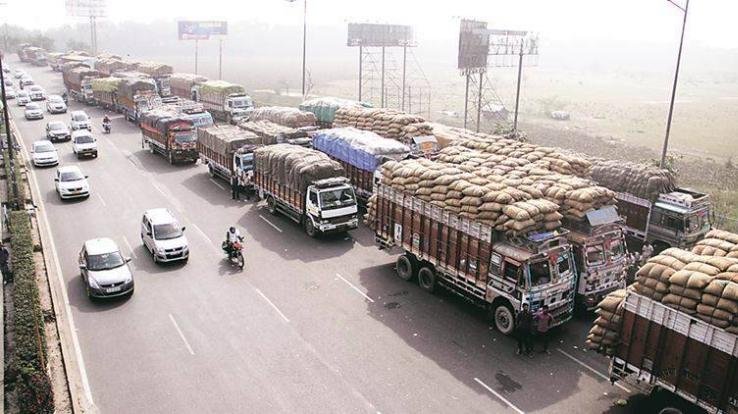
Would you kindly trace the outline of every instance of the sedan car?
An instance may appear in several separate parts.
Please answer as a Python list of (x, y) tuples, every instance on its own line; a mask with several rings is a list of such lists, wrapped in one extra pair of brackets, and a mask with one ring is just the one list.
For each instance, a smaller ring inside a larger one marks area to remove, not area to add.
[(38, 85), (31, 85), (28, 90), (29, 94), (30, 97), (32, 101), (38, 101), (46, 99), (46, 93), (44, 89), (40, 86)]
[(22, 70), (20, 69), (15, 69), (13, 72), (13, 77), (17, 79), (23, 78), (22, 77), (27, 74)]
[(27, 92), (26, 92), (22, 90), (16, 94), (16, 102), (18, 106), (24, 106), (29, 103), (31, 102), (30, 97)]
[(7, 99), (13, 99), (15, 98), (17, 94), (14, 88), (10, 87), (6, 87), (5, 90), (5, 94)]
[(47, 110), (50, 114), (67, 113), (67, 106), (64, 101), (62, 97), (58, 95), (50, 95), (46, 101)]
[(70, 140), (71, 136), (70, 132), (66, 124), (60, 121), (52, 121), (47, 123), (46, 130), (46, 135), (48, 139), (52, 142), (66, 140)]
[(114, 241), (108, 238), (99, 238), (86, 241), (80, 251), (78, 261), (82, 280), (85, 285), (85, 289), (89, 298), (109, 298), (132, 294), (134, 290), (134, 284), (133, 275), (128, 264), (131, 259), (122, 255), (120, 250)]
[(96, 141), (89, 130), (78, 130), (72, 132), (73, 153), (75, 154), (78, 159), (84, 157), (98, 157), (98, 149)]
[(19, 85), (22, 87), (30, 86), (34, 84), (34, 82), (32, 78), (30, 76), (24, 75), (25, 76), (21, 78), (19, 82)]
[(92, 130), (91, 122), (87, 114), (83, 111), (72, 111), (71, 114), (71, 130), (85, 129)]
[(87, 176), (83, 175), (79, 167), (74, 165), (70, 166), (64, 166), (57, 169), (55, 180), (55, 186), (60, 199), (83, 198), (87, 198), (90, 194), (90, 187), (87, 180)]
[(33, 166), (39, 167), (59, 165), (59, 160), (57, 151), (52, 142), (47, 140), (33, 142), (32, 153), (31, 151)]
[(28, 120), (36, 120), (44, 118), (44, 113), (39, 104), (31, 102), (25, 105), (24, 117)]

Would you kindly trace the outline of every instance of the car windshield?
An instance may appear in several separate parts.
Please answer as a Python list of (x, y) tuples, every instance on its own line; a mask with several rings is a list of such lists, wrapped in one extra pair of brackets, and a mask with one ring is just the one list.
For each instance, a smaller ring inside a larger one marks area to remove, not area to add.
[(600, 265), (606, 262), (604, 246), (600, 245), (592, 245), (586, 247), (586, 260), (588, 265)]
[(120, 252), (114, 252), (96, 255), (89, 255), (87, 258), (87, 269), (94, 271), (100, 271), (112, 269), (125, 265), (125, 259), (121, 256)]
[(60, 131), (65, 129), (66, 127), (63, 123), (57, 122), (53, 122), (55, 123), (49, 123), (49, 129), (53, 131)]
[(332, 190), (321, 191), (319, 194), (321, 208), (326, 209), (338, 208), (355, 204), (355, 199), (353, 190), (348, 187)]
[(24, 91), (20, 91), (19, 93), (18, 91), (18, 98), (21, 98), (28, 97), (28, 93)]
[(43, 89), (39, 86), (37, 86), (35, 85), (30, 87), (30, 90), (35, 92), (40, 91)]
[(170, 223), (166, 224), (153, 225), (154, 235), (155, 240), (162, 240), (173, 239), (181, 237), (183, 233), (181, 227), (176, 223)]
[(551, 282), (551, 272), (550, 265), (548, 260), (541, 260), (543, 261), (534, 262), (529, 265), (530, 273), (531, 285), (532, 287), (544, 285)]
[(26, 105), (26, 110), (36, 110), (41, 108), (36, 104), (32, 103), (28, 103), (30, 104)]
[(60, 175), (60, 181), (65, 182), (69, 182), (83, 180), (84, 178), (80, 171), (65, 171), (67, 172), (62, 172)]
[(88, 118), (86, 114), (82, 113), (77, 113), (72, 115), (72, 120), (75, 121), (80, 122), (87, 121)]
[(75, 143), (81, 144), (92, 143), (94, 142), (94, 138), (92, 136), (88, 135), (79, 135), (75, 137)]
[(39, 153), (50, 152), (54, 152), (55, 150), (53, 144), (46, 142), (48, 143), (40, 143), (35, 145), (35, 152)]
[(188, 143), (195, 142), (197, 138), (194, 131), (190, 131), (186, 132), (180, 132), (174, 133), (174, 137), (176, 142), (179, 143)]
[(50, 102), (57, 103), (63, 103), (63, 99), (61, 97), (57, 96), (52, 96), (48, 98), (49, 103)]

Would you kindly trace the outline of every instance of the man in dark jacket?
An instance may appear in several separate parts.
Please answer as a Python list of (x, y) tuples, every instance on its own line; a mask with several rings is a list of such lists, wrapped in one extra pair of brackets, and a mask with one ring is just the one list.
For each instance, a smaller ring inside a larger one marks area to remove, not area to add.
[(515, 320), (517, 344), (517, 349), (516, 353), (519, 355), (524, 352), (527, 355), (531, 356), (532, 347), (531, 338), (533, 323), (533, 317), (529, 309), (529, 305), (527, 303), (523, 303), (521, 311), (517, 315)]
[(0, 242), (0, 270), (2, 273), (3, 279), (3, 283), (6, 284), (12, 281), (12, 273), (11, 273), (8, 265), (10, 254), (7, 248)]
[(237, 175), (238, 174), (232, 174), (231, 179), (232, 199), (235, 200), (239, 200), (240, 196), (240, 185), (239, 181), (240, 181)]

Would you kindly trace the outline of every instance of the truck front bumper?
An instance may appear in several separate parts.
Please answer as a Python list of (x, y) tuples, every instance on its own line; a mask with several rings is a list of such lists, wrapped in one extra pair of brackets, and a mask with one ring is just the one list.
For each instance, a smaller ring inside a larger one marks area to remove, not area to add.
[(197, 149), (173, 149), (172, 152), (175, 159), (181, 161), (195, 161), (199, 159), (199, 154)]
[(353, 217), (347, 221), (339, 223), (322, 222), (318, 225), (318, 229), (323, 233), (340, 232), (351, 230), (358, 228), (358, 217)]

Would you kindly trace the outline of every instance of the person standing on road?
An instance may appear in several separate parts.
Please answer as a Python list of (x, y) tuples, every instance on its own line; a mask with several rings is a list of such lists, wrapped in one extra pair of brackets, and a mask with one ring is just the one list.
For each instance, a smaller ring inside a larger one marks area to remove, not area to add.
[(12, 274), (9, 269), (8, 265), (10, 254), (8, 250), (4, 244), (0, 243), (0, 272), (2, 272), (3, 280), (4, 285), (13, 281)]
[(237, 174), (233, 174), (231, 177), (231, 181), (232, 197), (233, 200), (239, 200), (240, 185), (239, 184), (239, 178)]
[(653, 255), (654, 249), (650, 243), (646, 242), (643, 246), (642, 248), (640, 260), (641, 266), (645, 265), (645, 264), (648, 260)]
[(523, 303), (521, 311), (516, 316), (515, 325), (516, 329), (517, 349), (516, 353), (519, 355), (524, 352), (527, 356), (532, 356), (531, 351), (531, 338), (533, 317), (529, 309), (528, 303)]
[(537, 336), (538, 336), (539, 340), (543, 345), (543, 349), (542, 352), (549, 353), (548, 349), (548, 345), (549, 339), (548, 334), (551, 326), (553, 322), (553, 316), (550, 314), (548, 305), (544, 305), (539, 312), (537, 312), (535, 316)]

